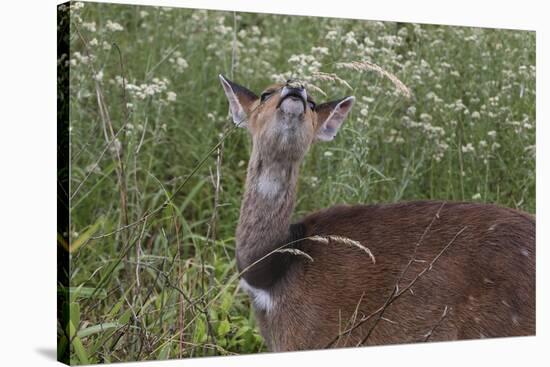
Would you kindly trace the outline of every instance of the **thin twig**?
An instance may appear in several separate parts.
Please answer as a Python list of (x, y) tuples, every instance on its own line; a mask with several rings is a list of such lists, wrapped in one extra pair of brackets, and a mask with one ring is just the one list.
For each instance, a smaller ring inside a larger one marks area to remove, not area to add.
[[(175, 214), (175, 210), (173, 210), (173, 220), (176, 238), (177, 251), (178, 261), (178, 278), (177, 282), (179, 283), (183, 276), (182, 263), (182, 259), (183, 249), (182, 247), (179, 233), (180, 227)], [(178, 330), (183, 330), (185, 327), (185, 311), (184, 307), (185, 301), (182, 295), (180, 293), (179, 297), (178, 310)], [(179, 341), (178, 358), (183, 358), (184, 344), (185, 341), (183, 332), (180, 332)]]
[[(365, 291), (363, 291), (363, 292), (356, 306), (356, 307), (352, 316), (351, 325), (354, 325), (357, 319), (357, 314), (358, 316), (360, 306), (365, 295)], [(350, 337), (351, 337), (351, 331), (347, 334), (346, 339), (346, 340), (344, 344), (347, 345), (348, 342)]]
[(142, 247), (141, 245), (146, 226), (147, 221), (144, 221), (140, 235), (137, 241), (136, 248), (136, 266), (135, 270), (136, 278), (136, 294), (139, 294), (139, 290), (141, 285), (140, 278), (140, 257), (142, 253)]
[(426, 235), (431, 229), (436, 220), (440, 218), (440, 214), (443, 208), (446, 204), (445, 200), (440, 206), (429, 224), (425, 229), (420, 238), (417, 242), (414, 249), (413, 253), (411, 256), (409, 261), (399, 277), (396, 282), (396, 292), (399, 291), (399, 284), (406, 274), (413, 263), (417, 261), (416, 256), (418, 249), (423, 241)]
[(434, 331), (442, 322), (446, 317), (448, 314), (448, 307), (446, 304), (443, 312), (437, 323), (433, 325), (433, 326), (427, 334), (425, 334), (425, 337), (424, 342), (427, 342), (432, 335)]

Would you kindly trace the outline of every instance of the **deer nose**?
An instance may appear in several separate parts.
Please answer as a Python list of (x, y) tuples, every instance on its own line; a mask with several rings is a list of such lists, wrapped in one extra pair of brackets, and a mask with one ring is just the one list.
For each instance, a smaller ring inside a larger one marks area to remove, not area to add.
[(295, 87), (285, 86), (282, 88), (281, 95), (281, 100), (282, 100), (289, 96), (295, 96), (301, 98), (304, 104), (307, 102), (307, 93), (304, 87), (300, 85)]

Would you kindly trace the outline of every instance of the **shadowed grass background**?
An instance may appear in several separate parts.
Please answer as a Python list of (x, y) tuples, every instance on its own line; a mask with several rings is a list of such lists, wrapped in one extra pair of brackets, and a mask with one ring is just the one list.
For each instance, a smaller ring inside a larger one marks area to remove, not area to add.
[[(58, 61), (70, 64), (71, 207), (70, 237), (70, 317), (67, 325), (58, 325), (60, 338), (59, 354), (68, 353), (73, 364), (176, 358), (249, 353), (264, 351), (247, 296), (237, 288), (234, 238), (250, 145), (247, 132), (233, 127), (227, 114), (228, 106), (217, 77), (220, 73), (258, 93), (268, 84), (297, 76), (310, 84), (317, 102), (355, 94), (357, 103), (335, 142), (314, 144), (302, 168), (296, 216), (338, 203), (371, 203), (421, 199), (482, 201), (535, 212), (535, 33), (531, 32), (381, 22), (88, 3), (71, 3), (70, 53)], [(354, 70), (342, 63), (369, 61), (396, 75), (412, 91), (412, 98), (406, 98), (389, 79), (372, 70)], [(229, 135), (216, 147), (225, 132)]]

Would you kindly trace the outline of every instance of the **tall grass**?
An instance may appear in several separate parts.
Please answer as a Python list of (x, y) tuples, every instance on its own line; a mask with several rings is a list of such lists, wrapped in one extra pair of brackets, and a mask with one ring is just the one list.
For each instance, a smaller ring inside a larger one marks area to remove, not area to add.
[[(319, 101), (354, 94), (358, 100), (335, 142), (313, 146), (302, 168), (296, 216), (337, 203), (370, 203), (420, 199), (466, 200), (493, 203), (535, 212), (535, 35), (528, 32), (365, 21), (86, 3), (82, 6), (72, 3), (70, 54), (60, 61), (70, 63), (71, 208), (70, 240), (70, 323), (58, 327), (71, 341), (61, 338), (61, 354), (67, 347), (73, 364), (240, 354), (265, 351), (247, 296), (237, 288), (234, 238), (250, 145), (246, 131), (231, 128), (227, 104), (216, 75), (222, 73), (257, 92), (272, 82), (297, 76), (312, 85)], [(412, 98), (406, 98), (393, 82), (375, 70), (345, 66), (354, 65), (377, 65), (397, 76), (411, 90)]]

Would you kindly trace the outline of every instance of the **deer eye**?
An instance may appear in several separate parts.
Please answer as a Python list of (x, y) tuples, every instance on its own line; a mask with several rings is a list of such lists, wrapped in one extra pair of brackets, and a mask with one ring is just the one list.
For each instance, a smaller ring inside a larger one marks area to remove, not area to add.
[(267, 92), (263, 92), (260, 97), (260, 101), (263, 102), (269, 98), (273, 93), (273, 91), (265, 91)]
[(309, 108), (313, 111), (315, 111), (316, 106), (315, 102), (314, 102), (310, 100), (309, 99), (308, 104)]

